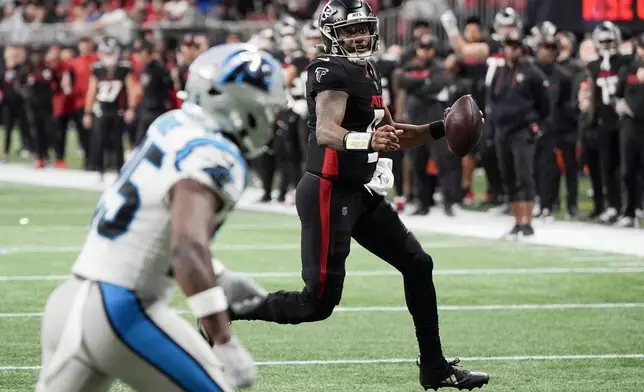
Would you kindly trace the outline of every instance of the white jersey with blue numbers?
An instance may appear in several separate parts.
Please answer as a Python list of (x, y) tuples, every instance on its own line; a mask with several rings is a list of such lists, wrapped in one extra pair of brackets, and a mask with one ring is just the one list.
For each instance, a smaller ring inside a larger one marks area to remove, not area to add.
[(171, 274), (171, 210), (168, 194), (173, 185), (184, 179), (191, 179), (199, 182), (217, 194), (220, 201), (216, 215), (216, 224), (219, 228), (240, 197), (246, 185), (248, 172), (246, 162), (235, 145), (222, 135), (206, 131), (201, 124), (180, 109), (164, 114), (152, 124), (143, 143), (124, 166), (118, 179), (104, 193), (99, 202), (92, 226), (82, 250), (73, 268), (73, 273), (91, 280), (108, 282), (134, 290), (143, 298), (156, 298), (163, 295), (174, 283)]

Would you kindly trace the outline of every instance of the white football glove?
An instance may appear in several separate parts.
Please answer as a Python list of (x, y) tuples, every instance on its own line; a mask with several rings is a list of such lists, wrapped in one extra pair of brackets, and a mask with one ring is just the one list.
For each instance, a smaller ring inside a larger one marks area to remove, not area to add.
[(213, 346), (213, 350), (218, 359), (222, 362), (224, 369), (224, 375), (229, 385), (235, 388), (248, 388), (252, 386), (256, 380), (257, 372), (253, 359), (250, 354), (241, 344), (234, 335), (226, 344)]
[(451, 9), (442, 14), (440, 18), (443, 26), (449, 38), (460, 35), (460, 31), (458, 26), (458, 22), (454, 13)]
[(393, 187), (394, 183), (393, 166), (393, 161), (388, 158), (380, 158), (377, 163), (375, 171), (371, 181), (366, 185), (366, 187), (377, 194), (382, 196), (386, 196), (389, 190)]
[(242, 314), (251, 310), (255, 307), (266, 297), (267, 293), (260, 285), (251, 278), (241, 273), (235, 272), (225, 268), (216, 258), (213, 263), (217, 279), (217, 285), (223, 289), (231, 311), (235, 313)]

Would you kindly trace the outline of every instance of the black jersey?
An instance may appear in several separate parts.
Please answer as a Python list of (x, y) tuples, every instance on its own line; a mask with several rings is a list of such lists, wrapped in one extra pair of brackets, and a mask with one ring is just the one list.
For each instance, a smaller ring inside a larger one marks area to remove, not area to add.
[(114, 113), (125, 109), (127, 104), (127, 92), (125, 86), (125, 81), (127, 77), (132, 71), (131, 62), (123, 60), (112, 66), (108, 66), (99, 60), (92, 65), (92, 74), (97, 78), (97, 85), (96, 100), (101, 113)]
[(619, 82), (619, 72), (622, 67), (626, 66), (632, 62), (632, 56), (618, 54), (610, 57), (607, 62), (604, 58), (600, 58), (589, 63), (588, 67), (593, 83), (592, 99), (594, 106), (593, 114), (595, 114), (594, 121), (601, 129), (610, 130), (617, 130), (617, 126), (618, 116), (613, 106)]
[(23, 98), (22, 88), (20, 79), (24, 67), (19, 65), (12, 67), (6, 67), (3, 72), (2, 79), (0, 84), (4, 101), (13, 104), (22, 102)]
[(316, 104), (315, 99), (318, 93), (328, 90), (344, 91), (349, 95), (346, 105), (345, 113), (341, 126), (349, 131), (358, 132), (374, 132), (376, 125), (380, 123), (385, 114), (382, 96), (381, 77), (375, 65), (370, 60), (364, 65), (357, 64), (346, 58), (330, 56), (321, 56), (312, 61), (308, 68), (307, 84), (308, 124), (310, 132), (308, 154), (307, 171), (328, 179), (361, 183), (368, 183), (372, 178), (378, 158), (378, 153), (354, 152), (337, 151), (330, 148), (319, 146), (316, 137)]
[(59, 81), (56, 74), (53, 69), (44, 64), (39, 66), (29, 65), (25, 68), (26, 74), (26, 80), (25, 81), (27, 102), (31, 108), (40, 111), (53, 112), (53, 99), (54, 95), (59, 89)]
[(152, 60), (146, 67), (142, 69), (141, 76), (141, 83), (143, 87), (143, 99), (141, 103), (141, 108), (148, 111), (155, 112), (164, 112), (166, 108), (171, 100), (171, 95), (174, 90), (174, 84), (170, 73), (164, 64), (157, 60)]
[(377, 68), (379, 71), (381, 76), (382, 96), (383, 104), (389, 108), (392, 115), (395, 113), (395, 93), (392, 87), (393, 74), (398, 65), (395, 61), (389, 59), (379, 58), (376, 63)]
[(304, 99), (306, 95), (307, 67), (310, 62), (304, 53), (297, 52), (292, 56), (287, 58), (285, 64), (292, 65), (296, 68), (297, 72), (297, 77), (293, 81), (290, 87), (290, 91), (291, 95), (295, 100)]

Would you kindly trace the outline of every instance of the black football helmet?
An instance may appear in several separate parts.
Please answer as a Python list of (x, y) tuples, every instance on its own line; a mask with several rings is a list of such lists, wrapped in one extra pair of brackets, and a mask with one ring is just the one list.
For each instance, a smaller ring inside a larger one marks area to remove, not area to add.
[(377, 52), (379, 43), (378, 20), (368, 3), (362, 0), (330, 0), (323, 8), (319, 17), (319, 26), (326, 54), (334, 56), (346, 57), (354, 61), (365, 60)]
[(606, 21), (599, 24), (594, 30), (592, 36), (593, 41), (599, 54), (603, 56), (606, 55), (613, 55), (618, 54), (621, 43), (621, 32), (615, 24), (609, 21)]

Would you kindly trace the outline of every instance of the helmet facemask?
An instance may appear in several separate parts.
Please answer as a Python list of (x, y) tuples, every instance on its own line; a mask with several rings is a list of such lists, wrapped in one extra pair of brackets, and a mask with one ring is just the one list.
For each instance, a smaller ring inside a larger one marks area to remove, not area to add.
[(323, 41), (326, 47), (326, 52), (330, 55), (341, 57), (346, 57), (351, 60), (358, 61), (367, 59), (377, 52), (379, 46), (378, 19), (373, 17), (361, 17), (346, 21), (342, 21), (331, 24), (326, 24), (321, 30)]

